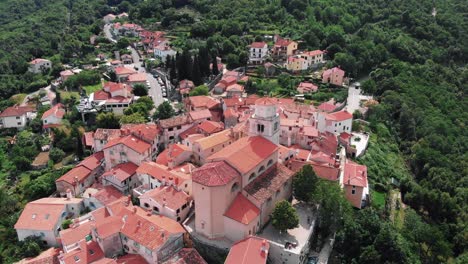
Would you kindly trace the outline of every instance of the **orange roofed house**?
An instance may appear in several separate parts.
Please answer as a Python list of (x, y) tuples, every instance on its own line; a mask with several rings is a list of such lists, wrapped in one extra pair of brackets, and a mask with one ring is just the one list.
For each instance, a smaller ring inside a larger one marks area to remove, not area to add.
[(78, 164), (78, 165), (56, 180), (56, 184), (57, 192), (62, 196), (66, 196), (68, 190), (74, 196), (79, 196), (84, 192), (86, 188), (90, 186), (95, 182), (97, 177), (102, 173), (103, 169), (102, 164), (104, 160), (104, 156), (103, 152), (97, 152), (92, 155), (86, 158)]
[(36, 116), (36, 109), (32, 107), (28, 106), (20, 106), (17, 105), (6, 108), (3, 112), (0, 113), (0, 128), (14, 128), (23, 129), (28, 124), (30, 120), (34, 119)]
[(195, 205), (195, 232), (211, 239), (221, 238), (225, 237), (233, 242), (254, 234), (266, 224), (277, 201), (290, 198), (292, 189), (291, 184), (293, 173), (283, 165), (278, 163), (278, 148), (279, 120), (276, 109), (276, 105), (268, 98), (261, 98), (256, 101), (255, 113), (250, 117), (250, 136), (241, 138), (235, 141), (208, 157), (207, 162), (201, 167), (193, 171), (192, 176)]
[(38, 236), (47, 246), (58, 246), (57, 238), (61, 229), (61, 225), (64, 220), (79, 216), (82, 206), (82, 199), (72, 198), (44, 198), (31, 202), (26, 205), (14, 227), (17, 233), (19, 241), (23, 241), (26, 238), (32, 236)]
[(369, 189), (367, 177), (367, 166), (358, 164), (350, 160), (347, 160), (344, 167), (344, 173), (343, 178), (341, 184), (345, 192), (345, 196), (350, 203), (355, 207), (360, 209), (367, 205), (369, 201)]
[(280, 35), (275, 35), (274, 39), (275, 43), (272, 50), (272, 54), (274, 59), (280, 61), (284, 61), (290, 56), (294, 55), (294, 54), (298, 47), (298, 43), (289, 39), (285, 39), (279, 36)]
[(339, 68), (337, 67), (333, 67), (335, 68), (329, 69), (324, 71), (322, 75), (322, 82), (325, 83), (329, 83), (337, 86), (341, 86), (343, 85), (345, 72)]
[(95, 217), (91, 232), (93, 240), (97, 242), (107, 258), (120, 254), (125, 253), (137, 254), (141, 256), (149, 263), (161, 263), (170, 258), (183, 247), (183, 236), (185, 232), (184, 228), (177, 222), (164, 216), (158, 215), (153, 215), (131, 204), (130, 198), (123, 198), (99, 210), (105, 209), (104, 216)]
[(59, 103), (43, 113), (42, 118), (41, 117), (43, 124), (43, 128), (49, 128), (61, 125), (63, 117), (65, 114), (65, 110), (63, 105)]

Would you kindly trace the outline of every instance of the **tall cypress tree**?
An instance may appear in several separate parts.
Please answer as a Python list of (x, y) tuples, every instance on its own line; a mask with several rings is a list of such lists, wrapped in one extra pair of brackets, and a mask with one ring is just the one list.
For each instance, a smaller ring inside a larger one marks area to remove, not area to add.
[(211, 74), (209, 66), (210, 64), (210, 57), (208, 51), (209, 50), (205, 47), (203, 47), (199, 49), (199, 63), (200, 71), (203, 77), (208, 76)]
[(203, 84), (202, 76), (199, 64), (200, 64), (198, 56), (195, 56), (194, 61), (193, 59), (192, 74), (192, 80), (195, 85), (198, 86), (202, 84)]
[(212, 58), (212, 74), (216, 76), (219, 74), (219, 68), (218, 70), (217, 60), (215, 55), (213, 55)]

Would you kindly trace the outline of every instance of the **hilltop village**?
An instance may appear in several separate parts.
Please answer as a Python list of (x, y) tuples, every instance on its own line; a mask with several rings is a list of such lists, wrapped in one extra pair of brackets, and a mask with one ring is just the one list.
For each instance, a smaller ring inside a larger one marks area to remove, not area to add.
[[(100, 127), (80, 133), (80, 146), (85, 157), (74, 161), (72, 168), (55, 180), (56, 190), (53, 195), (35, 200), (26, 205), (14, 227), (20, 242), (35, 236), (50, 248), (34, 258), (25, 259), (22, 263), (207, 263), (196, 249), (228, 255), (224, 263), (305, 263), (309, 258), (312, 238), (317, 230), (318, 204), (295, 197), (294, 179), (307, 165), (313, 169), (312, 176), (337, 185), (346, 199), (356, 210), (369, 206), (371, 198), (366, 165), (359, 165), (354, 159), (365, 154), (370, 134), (359, 129), (367, 110), (367, 104), (377, 103), (371, 97), (362, 95), (358, 82), (352, 84), (340, 67), (326, 68), (327, 51), (318, 50), (299, 50), (297, 41), (275, 35), (267, 42), (253, 42), (247, 49), (249, 66), (228, 70), (220, 58), (214, 58), (207, 65), (206, 82), (184, 79), (174, 83), (170, 73), (179, 54), (163, 31), (149, 31), (139, 25), (125, 22), (128, 14), (104, 16), (104, 33), (110, 42), (119, 45), (122, 37), (132, 39), (125, 54), (98, 53), (96, 60), (105, 70), (92, 90), (81, 93), (76, 104), (59, 98), (66, 94), (57, 90), (84, 76), (90, 69), (72, 68), (64, 69), (53, 83), (41, 91), (37, 104), (49, 107), (45, 112), (32, 105), (34, 95), (28, 95), (23, 102), (5, 109), (0, 115), (1, 128), (26, 129), (34, 120), (41, 119), (43, 135), (53, 140), (43, 146), (33, 165), (38, 169), (47, 166), (48, 157), (59, 147), (56, 143), (71, 111), (76, 111), (82, 122), (89, 124), (105, 117), (124, 116), (117, 127)], [(251, 76), (259, 77), (259, 66), (264, 77), (277, 76), (279, 71), (294, 74), (308, 71), (312, 76), (294, 87), (294, 95), (251, 93)], [(284, 200), (298, 220), (294, 227), (279, 230), (272, 219), (275, 211)], [(317, 103), (306, 98), (323, 87), (346, 91), (348, 95), (344, 101), (331, 100)], [(29, 72), (39, 73), (51, 68), (52, 62), (42, 57), (30, 61)], [(149, 65), (156, 59), (168, 67), (154, 69)]]

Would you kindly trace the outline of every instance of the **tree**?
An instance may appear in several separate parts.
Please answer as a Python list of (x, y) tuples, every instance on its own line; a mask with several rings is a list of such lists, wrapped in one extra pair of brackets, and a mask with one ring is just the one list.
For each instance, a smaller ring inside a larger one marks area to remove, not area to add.
[(63, 230), (64, 230), (68, 229), (73, 222), (71, 219), (67, 219), (63, 221), (61, 225), (62, 229)]
[(126, 49), (129, 45), (130, 47), (130, 40), (124, 37), (122, 38), (120, 38), (117, 42), (116, 46), (119, 50), (124, 49)]
[(273, 212), (271, 217), (273, 226), (281, 232), (285, 232), (289, 229), (293, 228), (298, 227), (299, 223), (299, 217), (295, 209), (287, 200), (283, 200), (275, 204), (275, 208)]
[(122, 116), (120, 120), (122, 124), (141, 124), (146, 122), (146, 118), (140, 113), (138, 112), (136, 112), (130, 115), (126, 115)]
[(147, 96), (148, 94), (148, 89), (146, 85), (142, 84), (135, 84), (133, 87), (133, 94), (137, 96)]
[(293, 191), (295, 198), (301, 201), (307, 202), (311, 202), (312, 193), (315, 192), (318, 183), (318, 179), (311, 165), (306, 165), (293, 177)]
[(219, 73), (218, 65), (216, 56), (211, 56), (212, 58), (212, 63), (211, 61), (212, 67), (212, 74), (215, 76), (217, 76)]
[(201, 73), (200, 68), (198, 56), (195, 56), (193, 65), (192, 70), (192, 75), (191, 73), (192, 78), (192, 82), (193, 81), (195, 85), (201, 85), (203, 82)]
[(198, 63), (200, 70), (201, 74), (205, 77), (210, 75), (210, 67), (209, 69), (210, 63), (210, 58), (208, 50), (205, 46), (199, 49), (198, 57), (199, 63)]
[(175, 116), (175, 111), (169, 102), (166, 101), (164, 102), (158, 106), (153, 116), (154, 119), (156, 120), (160, 120), (167, 119), (171, 117)]
[(119, 117), (117, 116), (112, 112), (109, 112), (105, 113), (100, 113), (96, 118), (96, 124), (98, 128), (118, 129), (119, 127), (120, 129), (120, 124)]
[(60, 161), (64, 158), (65, 154), (65, 152), (59, 148), (55, 147), (49, 151), (49, 158), (56, 163)]
[(189, 95), (192, 96), (208, 95), (209, 93), (209, 88), (205, 85), (201, 85), (196, 87), (191, 91), (190, 90)]

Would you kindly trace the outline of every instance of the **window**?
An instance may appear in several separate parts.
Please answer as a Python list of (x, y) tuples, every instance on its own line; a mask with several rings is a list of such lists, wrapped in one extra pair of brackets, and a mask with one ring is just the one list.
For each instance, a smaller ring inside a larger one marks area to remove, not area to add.
[(352, 188), (352, 192), (351, 192), (353, 196), (356, 192), (356, 186), (353, 185)]
[(90, 255), (94, 255), (95, 252), (93, 251), (95, 250), (89, 249), (89, 253)]
[(280, 192), (280, 190), (277, 190), (275, 194), (275, 198), (279, 196)]
[(268, 166), (272, 165), (273, 161), (271, 158), (268, 162)]
[(262, 124), (257, 124), (257, 132), (259, 132), (263, 133), (264, 131), (264, 125)]
[(144, 203), (145, 208), (146, 207), (149, 207), (149, 204), (148, 203)]
[(17, 116), (16, 119), (20, 119), (21, 118)]
[(252, 173), (249, 177), (249, 182), (255, 178), (255, 173)]
[(173, 131), (173, 128), (169, 128), (168, 131)]
[(264, 171), (265, 170), (265, 166), (261, 166), (258, 171), (258, 173), (260, 173)]
[(234, 192), (238, 190), (239, 189), (239, 185), (237, 182), (233, 184), (231, 188), (231, 192)]
[(276, 131), (278, 128), (278, 122), (275, 122), (274, 125), (274, 130)]
[(292, 127), (289, 127), (289, 131), (292, 131)]
[(185, 188), (189, 187), (188, 186), (187, 182), (185, 185)]
[(180, 128), (181, 130), (181, 126), (177, 126), (178, 131)]
[(180, 222), (181, 218), (179, 217), (177, 217), (176, 221), (179, 222)]
[(137, 242), (134, 242), (133, 245), (137, 248), (141, 247), (140, 246)]
[(114, 154), (113, 150), (111, 150), (109, 151), (110, 155), (113, 155)]
[(44, 123), (47, 123), (47, 120), (45, 118)]
[(180, 209), (179, 207), (176, 211), (177, 214), (180, 213)]
[(214, 148), (212, 148), (211, 150), (212, 154), (214, 152)]
[(22, 123), (21, 122), (17, 122), (17, 125), (21, 125)]
[(159, 212), (159, 208), (155, 206), (153, 208), (154, 211)]
[(74, 258), (75, 262), (79, 262), (80, 260), (81, 259), (77, 256), (74, 256)]

